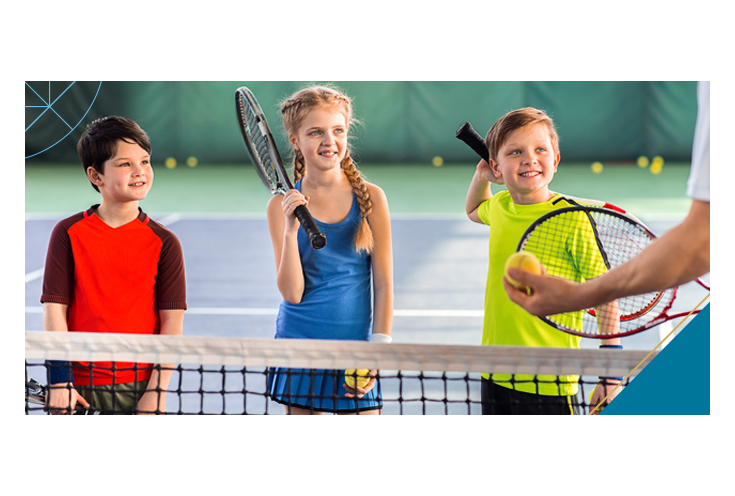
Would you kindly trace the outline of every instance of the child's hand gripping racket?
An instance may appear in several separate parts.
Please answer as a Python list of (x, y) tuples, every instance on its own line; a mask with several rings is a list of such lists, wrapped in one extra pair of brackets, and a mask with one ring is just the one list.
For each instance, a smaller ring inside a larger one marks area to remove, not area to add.
[[(238, 119), (242, 134), (256, 170), (267, 190), (272, 194), (286, 194), (289, 190), (294, 189), (286, 171), (262, 110), (252, 92), (247, 87), (241, 87), (236, 90), (236, 102)], [(295, 209), (295, 214), (308, 237), (313, 248), (318, 249), (323, 248), (326, 244), (326, 236), (320, 230), (306, 207), (302, 205)]]
[[(47, 387), (43, 385), (34, 379), (32, 377), (26, 381), (25, 394), (26, 402), (40, 405), (47, 406)], [(85, 407), (81, 405), (77, 405), (73, 415), (102, 415), (101, 411), (91, 406)]]
[[(541, 261), (547, 275), (578, 283), (601, 274), (633, 258), (657, 238), (641, 221), (622, 209), (605, 202), (564, 196), (568, 201), (582, 205), (565, 208), (546, 214), (531, 225), (519, 242), (517, 251), (526, 251), (534, 254)], [(579, 336), (605, 339), (629, 335), (646, 330), (670, 320), (687, 316), (690, 312), (669, 314), (677, 292), (677, 287), (667, 290), (622, 298), (596, 308), (583, 311), (540, 317), (547, 323), (558, 329)], [(479, 155), (487, 161), (489, 156), (484, 141), (468, 122), (457, 131), (456, 136), (470, 146)], [(709, 292), (709, 286), (698, 278), (697, 283)], [(576, 265), (576, 270), (569, 269)]]

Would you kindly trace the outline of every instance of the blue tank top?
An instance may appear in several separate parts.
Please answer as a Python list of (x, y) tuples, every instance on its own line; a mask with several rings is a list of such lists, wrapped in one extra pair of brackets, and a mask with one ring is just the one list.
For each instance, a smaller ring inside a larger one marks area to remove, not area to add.
[[(297, 238), (305, 285), (303, 298), (298, 305), (284, 301), (280, 304), (276, 328), (276, 338), (358, 340), (368, 340), (372, 321), (371, 263), (370, 255), (360, 254), (355, 250), (354, 238), (361, 220), (358, 200), (353, 192), (353, 202), (348, 216), (341, 222), (330, 224), (315, 220), (320, 229), (326, 234), (327, 245), (319, 250), (313, 249), (304, 230), (299, 228)], [(300, 191), (301, 184), (299, 180), (294, 187)]]

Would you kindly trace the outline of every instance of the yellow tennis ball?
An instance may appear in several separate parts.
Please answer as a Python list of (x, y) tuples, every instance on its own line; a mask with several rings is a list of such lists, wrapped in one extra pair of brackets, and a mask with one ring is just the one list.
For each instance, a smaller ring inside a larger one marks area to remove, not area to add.
[(350, 387), (354, 389), (355, 387), (355, 379), (357, 379), (357, 387), (363, 388), (367, 386), (371, 379), (368, 369), (346, 369), (345, 372), (345, 383)]
[(653, 158), (652, 165), (659, 165), (660, 167), (664, 165), (664, 160), (661, 156), (657, 156)]
[(529, 252), (515, 252), (507, 259), (504, 270), (505, 276), (512, 285), (517, 288), (523, 290), (527, 290), (528, 288), (512, 278), (508, 274), (508, 268), (517, 268), (531, 272), (538, 275), (542, 274), (542, 265), (538, 258), (533, 254)]
[(442, 166), (444, 162), (442, 157), (440, 156), (434, 156), (432, 160), (432, 164), (437, 167), (438, 167)]
[(642, 168), (644, 168), (648, 166), (649, 164), (649, 159), (645, 156), (639, 156), (637, 160), (637, 165)]
[(603, 169), (603, 164), (599, 162), (594, 162), (591, 167), (592, 171), (597, 174), (601, 173)]
[(167, 157), (164, 163), (167, 168), (172, 169), (176, 167), (177, 163), (176, 159), (172, 157)]
[(655, 175), (657, 175), (661, 173), (662, 169), (662, 165), (658, 163), (653, 163), (650, 168), (650, 172)]
[(188, 157), (186, 162), (189, 167), (194, 167), (198, 165), (198, 160), (196, 157), (192, 156), (191, 156), (189, 157)]

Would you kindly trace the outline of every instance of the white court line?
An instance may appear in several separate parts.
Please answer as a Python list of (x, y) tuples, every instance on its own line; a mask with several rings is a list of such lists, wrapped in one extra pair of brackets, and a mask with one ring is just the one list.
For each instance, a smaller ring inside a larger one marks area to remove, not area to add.
[(44, 267), (42, 267), (26, 274), (25, 275), (25, 283), (27, 283), (33, 281), (42, 277), (44, 272)]
[(154, 218), (153, 220), (155, 220), (161, 224), (165, 226), (168, 226), (180, 220), (182, 220), (182, 215), (178, 213), (173, 213), (159, 220), (158, 220)]
[[(266, 215), (264, 210), (262, 213), (220, 213), (216, 212), (208, 213), (174, 213), (168, 212), (148, 213), (153, 219), (163, 224), (168, 217), (179, 216), (168, 223), (172, 223), (179, 220), (266, 220)], [(439, 221), (456, 220), (467, 220), (466, 214), (460, 213), (392, 213), (391, 220), (401, 221), (420, 220), (435, 220)], [(679, 214), (659, 213), (643, 215), (636, 216), (644, 223), (661, 222), (680, 222), (686, 217), (686, 213)], [(46, 213), (25, 213), (25, 221), (44, 220), (60, 220), (74, 213), (58, 213), (48, 212)]]
[[(186, 314), (209, 315), (277, 315), (279, 309), (275, 308), (227, 308), (205, 307), (196, 307), (187, 309)], [(483, 317), (484, 313), (482, 310), (394, 310), (394, 317)], [(43, 313), (43, 307), (25, 307), (25, 313)]]

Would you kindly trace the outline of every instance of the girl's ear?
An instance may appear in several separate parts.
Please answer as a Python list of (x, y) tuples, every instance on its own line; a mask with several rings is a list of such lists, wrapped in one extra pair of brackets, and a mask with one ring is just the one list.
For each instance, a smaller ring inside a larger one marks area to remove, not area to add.
[(295, 150), (299, 150), (298, 141), (296, 137), (292, 134), (289, 134), (289, 141), (294, 148)]

